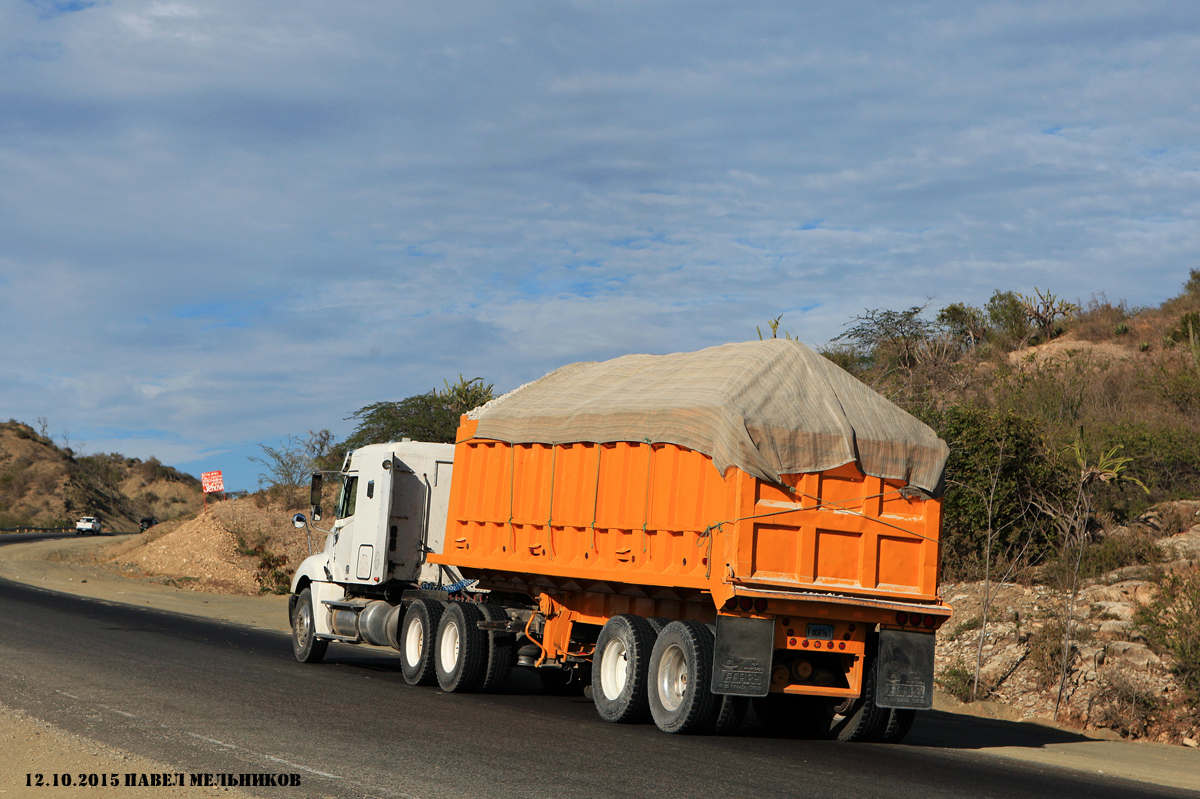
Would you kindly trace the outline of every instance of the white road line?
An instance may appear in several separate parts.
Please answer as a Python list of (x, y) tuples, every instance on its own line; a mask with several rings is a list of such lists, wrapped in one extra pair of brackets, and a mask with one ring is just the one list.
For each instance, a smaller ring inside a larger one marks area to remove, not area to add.
[(343, 779), (343, 777), (303, 766), (294, 762), (256, 752), (231, 744), (190, 732), (186, 732), (187, 735), (228, 749), (232, 749), (240, 751), (310, 773), (332, 779)]

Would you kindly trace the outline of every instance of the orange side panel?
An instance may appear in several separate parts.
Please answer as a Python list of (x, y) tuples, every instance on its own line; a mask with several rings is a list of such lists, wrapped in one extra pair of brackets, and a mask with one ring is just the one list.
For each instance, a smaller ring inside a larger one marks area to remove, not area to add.
[(542, 575), (586, 589), (622, 593), (621, 586), (643, 586), (648, 597), (656, 586), (729, 595), (733, 586), (777, 590), (822, 591), (914, 601), (936, 601), (938, 545), (941, 518), (939, 501), (901, 495), (902, 483), (862, 475), (852, 464), (820, 473), (784, 476), (785, 486), (769, 484), (732, 467), (723, 478), (706, 455), (675, 445), (636, 443), (516, 444), (473, 438), (474, 421), (460, 427), (444, 552), (429, 559), (481, 574)]

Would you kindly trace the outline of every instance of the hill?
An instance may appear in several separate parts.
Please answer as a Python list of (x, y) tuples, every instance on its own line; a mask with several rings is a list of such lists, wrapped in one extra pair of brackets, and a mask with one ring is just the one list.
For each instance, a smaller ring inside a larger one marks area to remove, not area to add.
[(0, 424), (0, 527), (31, 526), (71, 526), (82, 515), (98, 516), (105, 530), (136, 530), (140, 519), (149, 515), (163, 521), (194, 515), (203, 504), (199, 480), (151, 458), (145, 461), (116, 454), (77, 455), (68, 448), (61, 448), (26, 424), (10, 420)]

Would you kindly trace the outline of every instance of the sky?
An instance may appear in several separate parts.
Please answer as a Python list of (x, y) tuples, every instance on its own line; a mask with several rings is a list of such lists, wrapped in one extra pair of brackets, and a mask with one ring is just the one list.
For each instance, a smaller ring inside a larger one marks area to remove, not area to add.
[(153, 456), (192, 473), (221, 469), (230, 490), (256, 488), (260, 445), (324, 428), (345, 437), (353, 410), (478, 375), (504, 392), (569, 362), (688, 350), (752, 338), (782, 313), (781, 329), (819, 348), (865, 310), (985, 303), (996, 289), (1153, 305), (1179, 293), (1200, 248), (1200, 3), (1107, 0), (1028, 2), (655, 2), (308, 0), (0, 0), (0, 416), (38, 425), (79, 452)]

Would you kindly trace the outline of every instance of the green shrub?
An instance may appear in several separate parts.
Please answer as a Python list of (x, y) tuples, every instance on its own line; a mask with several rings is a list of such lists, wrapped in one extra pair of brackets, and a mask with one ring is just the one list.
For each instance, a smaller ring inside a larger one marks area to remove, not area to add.
[(972, 690), (974, 679), (974, 673), (960, 659), (952, 666), (942, 671), (936, 678), (936, 682), (948, 693), (961, 702), (968, 703), (976, 700)]
[(927, 418), (950, 447), (943, 511), (942, 572), (950, 579), (976, 579), (982, 577), (989, 522), (989, 504), (993, 533), (991, 551), (993, 562), (1003, 562), (1023, 552), (1024, 557), (1036, 560), (1047, 552), (1051, 544), (1049, 524), (1030, 510), (1029, 497), (1036, 492), (1060, 491), (1064, 480), (1055, 463), (1043, 451), (1037, 427), (1031, 421), (1013, 413), (999, 413), (968, 405), (955, 405)]
[[(1056, 617), (1044, 622), (1040, 628), (1031, 633), (1028, 639), (1028, 650), (1026, 661), (1031, 667), (1040, 688), (1045, 689), (1057, 684), (1062, 676), (1063, 668), (1063, 644), (1066, 626), (1064, 620)], [(1090, 628), (1080, 625), (1073, 625), (1072, 630), (1074, 640), (1078, 643), (1087, 643), (1092, 640), (1093, 634)], [(1068, 655), (1067, 664), (1068, 670), (1072, 667), (1077, 654), (1073, 646)]]
[(1145, 634), (1149, 645), (1159, 653), (1169, 653), (1174, 661), (1172, 671), (1179, 678), (1191, 704), (1200, 706), (1200, 573), (1171, 576), (1162, 582), (1159, 593), (1149, 606), (1139, 608), (1135, 619)]

